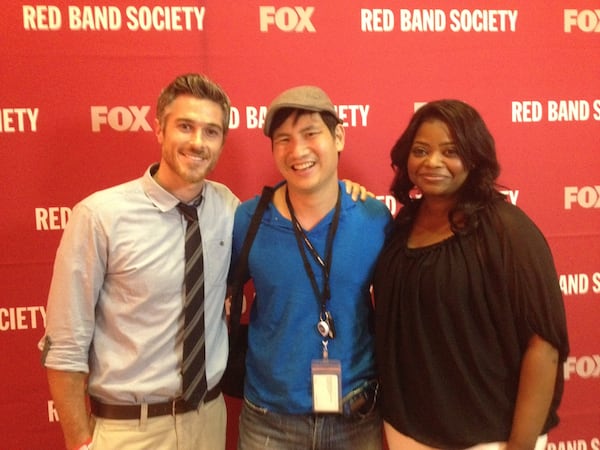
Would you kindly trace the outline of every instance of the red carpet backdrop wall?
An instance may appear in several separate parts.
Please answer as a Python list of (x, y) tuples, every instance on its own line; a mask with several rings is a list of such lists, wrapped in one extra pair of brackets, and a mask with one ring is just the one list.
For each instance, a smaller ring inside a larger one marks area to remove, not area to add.
[[(560, 425), (550, 433), (548, 450), (599, 450), (600, 444), (600, 12), (598, 0), (500, 0), (243, 1), (129, 0), (78, 2), (68, 0), (28, 1), (9, 0), (2, 5), (0, 19), (0, 148), (2, 161), (0, 282), (0, 427), (3, 449), (62, 448), (62, 436), (36, 345), (44, 331), (46, 299), (56, 247), (74, 204), (94, 191), (138, 177), (160, 156), (153, 130), (156, 99), (161, 88), (182, 72), (203, 72), (223, 86), (232, 99), (231, 130), (213, 179), (225, 183), (244, 201), (279, 179), (270, 154), (270, 141), (260, 132), (268, 103), (282, 89), (301, 84), (316, 84), (328, 91), (346, 125), (347, 143), (341, 162), (340, 175), (363, 183), (396, 213), (398, 206), (388, 192), (392, 177), (388, 152), (420, 103), (441, 98), (459, 98), (478, 108), (495, 137), (509, 200), (525, 210), (543, 231), (553, 251), (565, 301), (572, 351), (564, 367), (566, 382)], [(239, 402), (229, 399), (229, 448), (235, 448)]]

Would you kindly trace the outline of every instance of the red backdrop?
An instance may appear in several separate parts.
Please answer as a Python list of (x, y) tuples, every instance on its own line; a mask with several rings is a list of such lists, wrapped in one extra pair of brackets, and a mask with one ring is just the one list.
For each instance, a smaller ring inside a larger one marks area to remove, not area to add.
[[(61, 448), (62, 436), (35, 345), (43, 333), (46, 299), (55, 251), (72, 206), (91, 192), (140, 176), (150, 163), (159, 159), (159, 149), (152, 131), (156, 99), (161, 88), (181, 72), (202, 71), (225, 87), (233, 102), (232, 129), (213, 179), (226, 183), (244, 200), (278, 179), (266, 139), (260, 131), (266, 106), (279, 91), (297, 84), (318, 84), (327, 91), (345, 118), (348, 142), (341, 161), (341, 175), (364, 183), (395, 212), (396, 206), (388, 191), (392, 176), (388, 153), (418, 103), (446, 97), (465, 99), (481, 112), (495, 137), (503, 170), (500, 181), (510, 190), (511, 199), (534, 219), (547, 237), (555, 257), (566, 306), (572, 352), (564, 368), (567, 379), (559, 426), (550, 435), (548, 450), (600, 450), (600, 144), (600, 13), (597, 0), (547, 1), (450, 0), (350, 2), (340, 0), (305, 2), (166, 1), (93, 2), (96, 7), (60, 0), (48, 4), (13, 1), (3, 3), (1, 18), (0, 143), (2, 154), (4, 187), (0, 194), (2, 209), (0, 272), (0, 343), (2, 351), (0, 377), (0, 430), (5, 448)], [(229, 400), (229, 448), (235, 448), (239, 402)]]

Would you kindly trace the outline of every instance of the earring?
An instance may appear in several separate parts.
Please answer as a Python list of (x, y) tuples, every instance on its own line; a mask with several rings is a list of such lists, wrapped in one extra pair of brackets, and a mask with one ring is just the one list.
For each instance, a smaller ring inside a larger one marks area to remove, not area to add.
[(409, 192), (409, 197), (411, 201), (417, 200), (421, 198), (422, 196), (422, 192), (419, 187), (415, 185)]

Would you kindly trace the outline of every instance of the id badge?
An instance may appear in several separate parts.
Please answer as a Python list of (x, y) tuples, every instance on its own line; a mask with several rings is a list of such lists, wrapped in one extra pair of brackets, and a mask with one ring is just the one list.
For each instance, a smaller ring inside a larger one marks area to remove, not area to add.
[(313, 360), (311, 365), (313, 400), (313, 411), (316, 413), (342, 413), (342, 407), (341, 370), (341, 364), (340, 360), (330, 359), (322, 359), (318, 360)]

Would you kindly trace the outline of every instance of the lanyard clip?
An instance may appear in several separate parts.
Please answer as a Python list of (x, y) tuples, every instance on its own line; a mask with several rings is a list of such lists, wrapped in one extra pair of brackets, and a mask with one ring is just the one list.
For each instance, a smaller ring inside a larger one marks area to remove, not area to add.
[(323, 340), (322, 342), (323, 348), (323, 359), (328, 359), (328, 342), (327, 340)]

